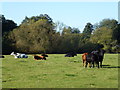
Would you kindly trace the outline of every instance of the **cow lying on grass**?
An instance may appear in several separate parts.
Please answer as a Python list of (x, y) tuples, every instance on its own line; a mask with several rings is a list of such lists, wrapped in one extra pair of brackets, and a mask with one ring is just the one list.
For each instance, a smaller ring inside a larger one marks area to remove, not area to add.
[(78, 55), (74, 52), (69, 52), (71, 53), (68, 53), (64, 56), (67, 57), (73, 57)]
[(48, 57), (48, 55), (43, 53), (41, 56)]
[(42, 56), (34, 55), (33, 55), (35, 60), (46, 60), (46, 56), (47, 57), (49, 56), (45, 54), (40, 55)]
[(27, 58), (29, 57), (25, 54), (17, 53), (13, 52), (9, 55), (12, 55), (16, 58)]
[(0, 58), (6, 58), (2, 55), (0, 55)]

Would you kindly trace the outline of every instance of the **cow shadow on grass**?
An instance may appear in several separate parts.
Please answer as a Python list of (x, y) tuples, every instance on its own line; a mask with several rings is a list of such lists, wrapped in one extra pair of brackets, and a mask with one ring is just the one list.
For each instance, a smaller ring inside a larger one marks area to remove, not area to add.
[(106, 65), (102, 65), (102, 68), (120, 68), (120, 66), (116, 66)]

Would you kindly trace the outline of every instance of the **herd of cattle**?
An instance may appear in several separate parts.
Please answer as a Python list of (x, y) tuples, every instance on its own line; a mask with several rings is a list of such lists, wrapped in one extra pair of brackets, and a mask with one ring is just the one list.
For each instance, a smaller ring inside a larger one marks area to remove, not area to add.
[(94, 69), (94, 66), (95, 62), (98, 68), (101, 67), (102, 69), (102, 63), (104, 56), (105, 50), (101, 49), (99, 50), (93, 51), (90, 53), (85, 53), (82, 55), (83, 65), (83, 66), (87, 67), (88, 63), (89, 65), (89, 67), (93, 67)]
[[(105, 50), (101, 49), (93, 51), (90, 53), (83, 53), (82, 56), (83, 66), (86, 67), (87, 67), (88, 63), (90, 68), (93, 67), (94, 69), (95, 65), (94, 65), (95, 63), (98, 68), (101, 67), (102, 69), (102, 63), (104, 56)], [(74, 52), (70, 52), (72, 53), (68, 53), (64, 56), (67, 57), (73, 57), (78, 55)]]
[[(83, 66), (86, 67), (87, 67), (88, 64), (90, 68), (93, 67), (94, 69), (94, 65), (95, 63), (98, 68), (101, 67), (102, 69), (102, 63), (104, 56), (105, 50), (101, 49), (98, 50), (94, 51), (93, 51), (90, 53), (83, 53), (82, 56)], [(47, 57), (49, 56), (47, 54), (43, 54), (41, 55), (33, 55), (33, 58), (36, 60), (46, 60), (46, 56)], [(10, 55), (12, 55), (16, 58), (27, 58), (29, 57), (25, 54), (12, 52)], [(71, 53), (67, 53), (64, 57), (72, 57), (77, 56), (77, 53), (73, 52), (69, 52)], [(0, 58), (6, 58), (4, 56), (0, 56)]]
[[(10, 55), (12, 55), (16, 58), (27, 58), (29, 57), (25, 54), (12, 52)], [(49, 56), (46, 54), (42, 54), (41, 56), (37, 55), (33, 55), (34, 59), (37, 60), (46, 60), (46, 56), (47, 57)]]

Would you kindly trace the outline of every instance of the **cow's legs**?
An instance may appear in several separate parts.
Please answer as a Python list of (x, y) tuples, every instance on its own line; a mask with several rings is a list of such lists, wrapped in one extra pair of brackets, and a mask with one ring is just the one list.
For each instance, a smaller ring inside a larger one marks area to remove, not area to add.
[(92, 63), (90, 62), (88, 63), (90, 68), (92, 67)]
[(84, 59), (83, 61), (83, 67), (84, 65)]
[(97, 62), (98, 67), (99, 69), (99, 62)]
[(94, 62), (92, 62), (92, 68), (94, 68)]
[(100, 63), (100, 67), (102, 68), (102, 60)]
[(87, 67), (88, 63), (86, 60), (86, 64), (85, 67)]
[(86, 61), (84, 59), (83, 62), (83, 66), (85, 66)]

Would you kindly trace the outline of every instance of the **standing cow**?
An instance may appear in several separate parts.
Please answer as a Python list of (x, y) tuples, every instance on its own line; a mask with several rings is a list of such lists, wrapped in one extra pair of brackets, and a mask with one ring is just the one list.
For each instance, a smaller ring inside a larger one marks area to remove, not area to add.
[(88, 63), (92, 65), (91, 67), (95, 68), (94, 67), (95, 62), (96, 63), (99, 69), (99, 62), (98, 55), (93, 53), (88, 53), (90, 54), (86, 55), (86, 65), (85, 66), (86, 68)]
[[(92, 53), (87, 53), (87, 55), (83, 54), (82, 57), (83, 61), (84, 59), (83, 63), (84, 61), (86, 65), (83, 66), (87, 67), (88, 63), (93, 65), (92, 66), (94, 69), (94, 63), (96, 63), (98, 68), (99, 68), (99, 65), (102, 69), (102, 63), (104, 56), (105, 50), (101, 49), (98, 50), (90, 52)], [(99, 64), (100, 62), (100, 66)], [(83, 57), (84, 57), (84, 58), (83, 59)]]
[(84, 67), (86, 63), (86, 55), (88, 55), (88, 53), (83, 53), (82, 57), (83, 65)]
[(98, 49), (98, 54), (99, 52), (98, 56), (100, 64), (101, 69), (102, 68), (102, 64), (104, 57), (105, 50), (101, 49), (99, 51)]

